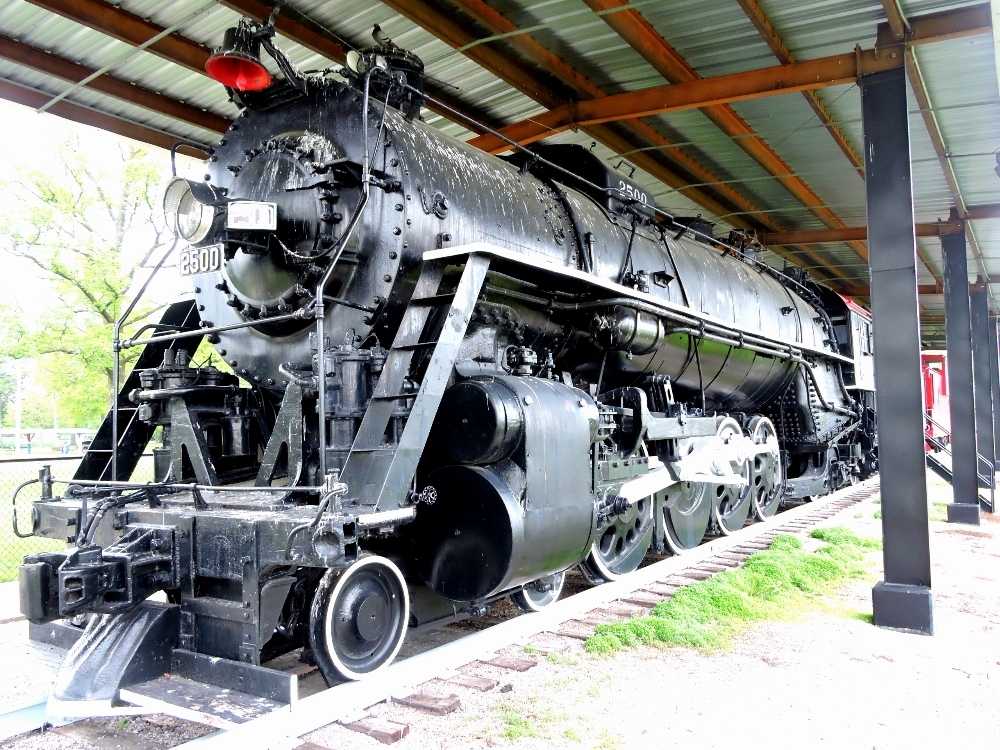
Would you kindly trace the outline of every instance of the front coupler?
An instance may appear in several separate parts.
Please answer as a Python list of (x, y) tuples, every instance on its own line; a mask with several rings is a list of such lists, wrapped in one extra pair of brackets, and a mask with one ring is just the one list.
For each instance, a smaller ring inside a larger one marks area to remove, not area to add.
[(181, 584), (183, 558), (178, 542), (187, 533), (173, 526), (151, 524), (134, 524), (126, 527), (122, 536), (113, 544), (105, 548), (95, 545), (82, 546), (67, 553), (42, 553), (26, 556), (19, 570), (21, 612), (30, 622), (39, 623), (70, 617), (83, 612), (114, 614), (132, 609), (157, 591), (178, 588)]

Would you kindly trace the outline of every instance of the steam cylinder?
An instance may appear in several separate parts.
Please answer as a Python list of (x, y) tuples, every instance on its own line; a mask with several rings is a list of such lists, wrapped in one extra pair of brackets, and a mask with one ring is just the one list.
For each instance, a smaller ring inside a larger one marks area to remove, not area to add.
[[(474, 447), (463, 453), (469, 462), (443, 467), (428, 475), (425, 483), (438, 491), (434, 505), (421, 505), (409, 536), (415, 542), (418, 573), (438, 594), (456, 601), (474, 601), (565, 569), (582, 560), (591, 547), (596, 522), (590, 470), (590, 448), (597, 431), (598, 407), (590, 397), (559, 382), (530, 377), (500, 377), (461, 382), (447, 391), (444, 402), (472, 404), (479, 399), (480, 405), (466, 422), (454, 418), (443, 409), (435, 428), (444, 435), (450, 453), (460, 453), (457, 447), (466, 442)], [(506, 426), (517, 425), (515, 442), (507, 457), (488, 466), (475, 465), (501, 451), (500, 413), (507, 413)]]

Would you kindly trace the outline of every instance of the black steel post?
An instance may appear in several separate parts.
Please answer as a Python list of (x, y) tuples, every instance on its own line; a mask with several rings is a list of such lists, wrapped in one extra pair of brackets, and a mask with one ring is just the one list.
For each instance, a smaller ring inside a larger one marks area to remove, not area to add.
[(971, 322), (972, 335), (974, 392), (976, 418), (977, 472), (981, 478), (978, 483), (979, 487), (992, 489), (994, 477), (995, 448), (993, 430), (993, 402), (992, 398), (989, 326), (989, 304), (985, 287), (980, 287), (970, 294)]
[(1000, 470), (1000, 337), (998, 337), (998, 325), (1000, 321), (996, 315), (991, 314), (988, 325), (990, 341), (990, 378), (992, 394), (993, 412), (993, 428), (995, 452), (994, 461), (994, 470)]
[(884, 579), (873, 588), (873, 624), (927, 634), (933, 633), (933, 609), (927, 503), (916, 252), (905, 75), (903, 67), (860, 77), (866, 175), (866, 196), (875, 364), (876, 405), (879, 436), (879, 470), (881, 477)]
[(966, 236), (963, 225), (963, 231), (942, 236), (949, 401), (951, 432), (953, 502), (947, 506), (948, 522), (979, 524), (977, 468), (976, 421), (974, 399), (970, 301)]

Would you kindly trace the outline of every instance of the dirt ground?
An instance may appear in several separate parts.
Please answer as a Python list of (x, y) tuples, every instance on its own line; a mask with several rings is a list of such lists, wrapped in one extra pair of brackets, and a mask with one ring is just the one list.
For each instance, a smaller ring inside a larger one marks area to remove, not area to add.
[[(542, 636), (537, 642), (561, 649), (551, 655), (537, 654), (539, 665), (521, 674), (480, 664), (467, 665), (462, 671), (499, 680), (499, 686), (487, 694), (441, 681), (424, 684), (421, 691), (461, 697), (461, 709), (441, 718), (395, 704), (378, 704), (369, 713), (409, 725), (409, 735), (392, 747), (405, 748), (727, 748), (909, 748), (948, 744), (964, 748), (996, 747), (996, 708), (1000, 703), (1000, 561), (1000, 523), (985, 514), (982, 527), (959, 527), (931, 520), (936, 634), (930, 637), (883, 630), (870, 625), (871, 585), (881, 578), (881, 553), (870, 554), (871, 578), (855, 581), (820, 600), (815, 608), (786, 621), (757, 623), (744, 630), (728, 652), (708, 654), (681, 648), (636, 648), (606, 658), (586, 655), (580, 641)], [(0, 745), (4, 749), (166, 748), (193, 736), (194, 726), (157, 727), (156, 720), (121, 731), (102, 720), (108, 736), (33, 735)], [(870, 537), (881, 535), (878, 498), (847, 509), (824, 525), (843, 525)], [(373, 739), (332, 724), (305, 737), (317, 745), (338, 750), (384, 747)], [(951, 487), (931, 478), (928, 486), (932, 503), (949, 502)], [(943, 507), (932, 505), (932, 519), (943, 519)], [(523, 647), (505, 653), (526, 657)]]

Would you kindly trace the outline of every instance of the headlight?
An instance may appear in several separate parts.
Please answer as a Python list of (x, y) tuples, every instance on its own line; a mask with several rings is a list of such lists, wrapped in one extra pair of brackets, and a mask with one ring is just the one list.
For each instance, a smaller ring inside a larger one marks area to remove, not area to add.
[(219, 192), (212, 186), (175, 176), (168, 184), (164, 193), (163, 206), (165, 220), (169, 230), (187, 242), (194, 243), (202, 241), (209, 233), (215, 216), (216, 206), (222, 198)]

